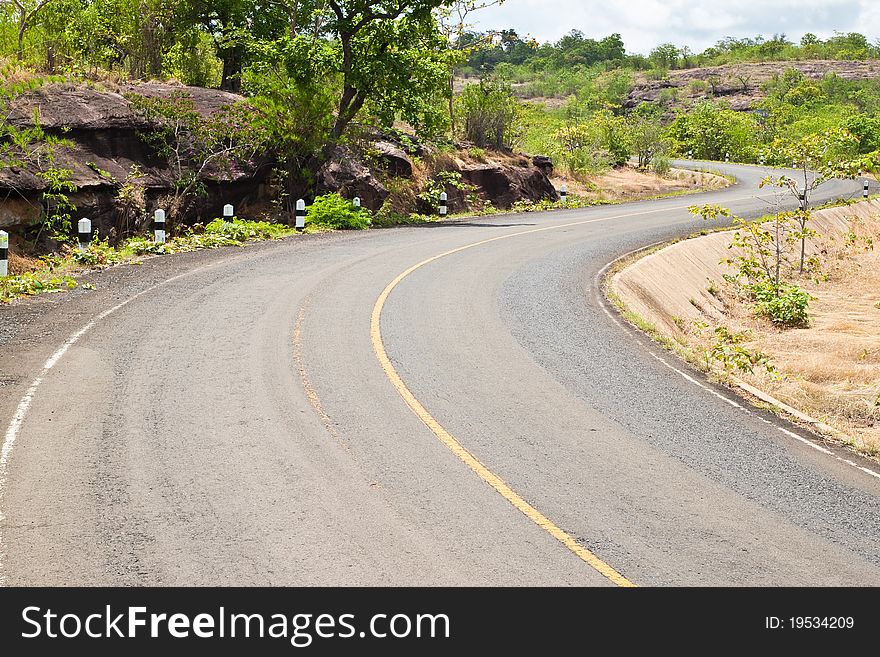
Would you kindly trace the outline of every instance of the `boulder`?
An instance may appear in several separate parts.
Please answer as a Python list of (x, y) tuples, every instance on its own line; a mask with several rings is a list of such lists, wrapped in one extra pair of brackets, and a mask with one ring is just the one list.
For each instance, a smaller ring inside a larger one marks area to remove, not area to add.
[(394, 177), (412, 178), (413, 173), (413, 162), (409, 155), (400, 147), (395, 144), (388, 141), (379, 141), (374, 144), (375, 151), (378, 151), (378, 159), (384, 170)]
[(548, 178), (552, 176), (554, 167), (552, 159), (548, 156), (542, 155), (537, 155), (532, 158), (533, 165), (542, 171)]
[(463, 180), (477, 187), (480, 194), (499, 208), (509, 208), (518, 201), (558, 200), (558, 193), (543, 170), (534, 166), (519, 166), (503, 163), (467, 164), (461, 170)]
[(353, 155), (347, 147), (338, 146), (331, 157), (317, 172), (318, 193), (336, 192), (347, 198), (360, 197), (362, 206), (375, 211), (380, 208), (390, 193), (365, 165)]

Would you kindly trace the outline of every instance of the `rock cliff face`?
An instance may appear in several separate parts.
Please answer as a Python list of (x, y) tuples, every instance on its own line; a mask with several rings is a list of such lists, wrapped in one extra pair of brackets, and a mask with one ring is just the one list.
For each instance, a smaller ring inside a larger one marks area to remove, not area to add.
[[(152, 212), (174, 184), (175, 176), (168, 164), (142, 136), (152, 128), (123, 95), (128, 91), (150, 97), (168, 97), (175, 92), (187, 92), (197, 112), (206, 118), (242, 97), (217, 90), (153, 83), (121, 86), (112, 90), (79, 86), (51, 85), (17, 96), (8, 107), (6, 120), (18, 128), (33, 127), (36, 115), (45, 132), (63, 137), (67, 145), (56, 146), (54, 167), (71, 170), (70, 180), (77, 188), (70, 196), (77, 209), (74, 218), (89, 217), (100, 234), (112, 238), (147, 228)], [(360, 197), (364, 206), (377, 211), (390, 193), (384, 183), (394, 178), (417, 180), (415, 169), (419, 168), (420, 175), (433, 175), (418, 163), (428, 151), (411, 140), (375, 133), (361, 158), (352, 148), (341, 146), (315, 174), (318, 193), (337, 191), (347, 198)], [(456, 160), (454, 167), (482, 198), (500, 208), (507, 208), (517, 201), (559, 198), (548, 178), (553, 166), (546, 158), (534, 164), (524, 156), (498, 154), (483, 164)], [(220, 216), (224, 204), (233, 203), (238, 216), (255, 217), (268, 199), (272, 157), (269, 153), (231, 169), (207, 169), (202, 178), (208, 194), (199, 198), (184, 221), (191, 222)], [(0, 170), (0, 228), (22, 229), (39, 221), (41, 210), (40, 199), (48, 184), (37, 175), (41, 167), (32, 164)], [(133, 171), (138, 171), (137, 186), (142, 189), (143, 204), (136, 213), (119, 198)], [(450, 211), (467, 210), (465, 194), (451, 186), (448, 190)]]
[[(33, 126), (35, 113), (44, 131), (63, 137), (68, 145), (57, 147), (55, 167), (72, 170), (70, 180), (78, 189), (71, 196), (79, 217), (88, 216), (102, 235), (112, 235), (120, 230), (120, 209), (116, 199), (121, 186), (135, 169), (139, 169), (138, 184), (144, 187), (147, 214), (156, 206), (157, 199), (169, 191), (174, 178), (166, 160), (156, 154), (138, 134), (150, 129), (149, 124), (135, 112), (122, 94), (129, 91), (146, 96), (167, 96), (176, 91), (185, 91), (191, 96), (196, 110), (206, 117), (239, 99), (236, 95), (214, 90), (158, 84), (125, 85), (113, 91), (83, 87), (74, 88), (52, 85), (19, 96), (11, 102), (7, 120), (18, 128)], [(210, 171), (203, 178), (208, 194), (198, 200), (194, 208), (194, 217), (219, 214), (223, 204), (228, 202), (240, 207), (259, 200), (269, 171), (264, 162), (256, 161), (236, 170)], [(40, 214), (39, 196), (46, 188), (46, 182), (36, 175), (37, 167), (10, 167), (0, 170), (0, 226), (10, 227), (27, 225), (38, 219)]]

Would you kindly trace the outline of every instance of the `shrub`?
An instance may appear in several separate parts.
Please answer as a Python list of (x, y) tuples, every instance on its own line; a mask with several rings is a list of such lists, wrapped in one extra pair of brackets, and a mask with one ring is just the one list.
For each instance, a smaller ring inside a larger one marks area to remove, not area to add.
[(311, 226), (334, 229), (351, 229), (360, 230), (369, 228), (371, 224), (370, 214), (368, 210), (356, 207), (348, 200), (336, 193), (330, 193), (315, 198), (314, 203), (310, 206), (307, 216), (307, 223)]
[(55, 275), (50, 272), (41, 270), (36, 272), (28, 272), (19, 275), (3, 277), (0, 281), (0, 302), (8, 302), (20, 296), (28, 296), (48, 292), (56, 292), (73, 289), (78, 286), (76, 282), (71, 276), (61, 275)]
[(756, 303), (755, 310), (758, 314), (767, 318), (775, 324), (787, 327), (795, 327), (806, 326), (808, 322), (808, 307), (811, 296), (805, 291), (794, 285), (783, 284), (777, 285), (769, 281), (749, 285), (749, 292)]
[(469, 156), (473, 159), (477, 161), (482, 163), (486, 162), (487, 153), (485, 149), (477, 147), (473, 147), (468, 150)]
[(715, 342), (705, 353), (708, 368), (712, 360), (717, 361), (728, 375), (735, 370), (752, 373), (755, 366), (762, 366), (772, 377), (777, 375), (775, 367), (771, 364), (767, 355), (761, 352), (749, 352), (743, 345), (749, 338), (750, 333), (736, 333), (723, 326), (714, 328)]
[(234, 218), (230, 221), (218, 217), (205, 226), (205, 235), (221, 236), (237, 242), (242, 242), (250, 240), (269, 239), (277, 239), (290, 231), (284, 225), (261, 221), (249, 221)]
[(665, 176), (669, 174), (671, 167), (669, 158), (664, 155), (657, 155), (653, 157), (652, 168), (655, 174), (662, 176)]
[(456, 102), (458, 115), (460, 116), (465, 138), (478, 147), (489, 147), (500, 149), (512, 147), (517, 136), (519, 113), (519, 105), (509, 84), (497, 79), (482, 79), (479, 84), (466, 85)]

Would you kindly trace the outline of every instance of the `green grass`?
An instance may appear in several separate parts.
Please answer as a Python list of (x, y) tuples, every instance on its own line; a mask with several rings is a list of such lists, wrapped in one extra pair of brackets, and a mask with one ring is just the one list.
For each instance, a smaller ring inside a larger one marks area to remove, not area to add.
[[(295, 229), (285, 225), (261, 221), (216, 219), (204, 226), (196, 225), (177, 236), (171, 237), (163, 244), (156, 244), (151, 237), (138, 236), (130, 238), (117, 246), (110, 246), (106, 240), (95, 239), (84, 252), (68, 245), (62, 255), (42, 256), (35, 271), (0, 278), (0, 302), (8, 302), (21, 297), (72, 290), (79, 286), (74, 276), (90, 270), (100, 269), (119, 264), (138, 262), (144, 255), (162, 255), (229, 246), (241, 246), (250, 242), (279, 239), (297, 234)], [(307, 228), (306, 232), (320, 232), (320, 229)]]

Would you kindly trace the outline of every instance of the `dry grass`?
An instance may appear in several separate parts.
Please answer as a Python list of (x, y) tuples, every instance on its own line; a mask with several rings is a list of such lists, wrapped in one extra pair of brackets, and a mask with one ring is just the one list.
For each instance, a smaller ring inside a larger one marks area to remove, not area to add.
[(628, 305), (657, 325), (663, 334), (688, 344), (695, 353), (703, 353), (715, 343), (714, 328), (722, 325), (735, 332), (749, 334), (746, 350), (767, 354), (780, 375), (774, 378), (764, 371), (737, 374), (739, 378), (852, 438), (854, 447), (865, 454), (880, 455), (880, 267), (880, 250), (873, 248), (880, 240), (880, 216), (876, 202), (872, 211), (860, 211), (861, 217), (843, 219), (847, 209), (826, 210), (819, 229), (827, 236), (814, 243), (811, 250), (821, 254), (822, 268), (820, 275), (804, 276), (796, 282), (815, 298), (810, 304), (810, 327), (795, 329), (780, 329), (754, 315), (750, 304), (734, 287), (722, 281), (723, 268), (717, 264), (720, 251), (730, 240), (724, 233), (679, 243), (640, 261), (615, 278), (615, 289)]
[(17, 275), (34, 271), (39, 268), (40, 262), (39, 260), (10, 252), (9, 255), (9, 275)]
[(710, 174), (674, 169), (666, 176), (662, 176), (630, 166), (625, 166), (600, 174), (575, 176), (569, 175), (556, 175), (551, 179), (557, 190), (563, 184), (567, 185), (569, 193), (589, 200), (622, 201), (674, 193), (680, 193), (705, 189), (716, 189), (728, 186), (729, 182), (721, 177)]
[[(783, 331), (755, 328), (754, 346), (770, 355), (779, 369), (785, 376), (764, 386), (771, 394), (850, 435), (863, 447), (880, 452), (880, 308), (875, 307), (880, 299), (880, 252), (857, 245), (847, 246), (839, 242), (828, 255), (835, 263), (827, 282), (804, 281), (803, 285), (816, 299), (810, 304), (812, 321), (810, 328)], [(880, 238), (880, 216), (872, 227), (873, 240)]]

